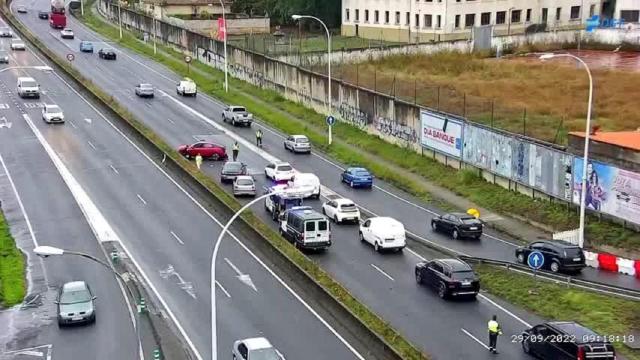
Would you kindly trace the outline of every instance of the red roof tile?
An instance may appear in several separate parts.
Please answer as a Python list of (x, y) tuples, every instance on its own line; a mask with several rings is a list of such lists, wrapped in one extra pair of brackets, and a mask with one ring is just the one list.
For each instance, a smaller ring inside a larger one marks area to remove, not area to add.
[[(610, 144), (635, 150), (640, 151), (640, 131), (623, 131), (619, 132), (598, 132), (589, 136), (591, 140)], [(573, 135), (584, 138), (585, 134), (584, 132), (570, 132), (571, 135)]]

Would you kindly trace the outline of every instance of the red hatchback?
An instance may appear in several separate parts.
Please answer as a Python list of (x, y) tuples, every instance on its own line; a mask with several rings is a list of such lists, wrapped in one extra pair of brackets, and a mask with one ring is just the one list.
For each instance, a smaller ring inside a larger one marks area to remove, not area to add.
[(184, 156), (188, 158), (192, 158), (200, 154), (204, 159), (219, 160), (225, 160), (229, 157), (226, 152), (226, 148), (224, 146), (208, 142), (198, 142), (191, 145), (182, 145), (178, 147), (178, 152)]

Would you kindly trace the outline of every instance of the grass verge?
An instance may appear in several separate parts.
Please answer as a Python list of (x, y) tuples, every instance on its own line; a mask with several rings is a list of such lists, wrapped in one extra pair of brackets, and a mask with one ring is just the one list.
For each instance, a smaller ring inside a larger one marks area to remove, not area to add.
[[(264, 238), (276, 249), (313, 280), (368, 328), (388, 348), (395, 352), (398, 358), (413, 360), (425, 360), (429, 358), (401, 336), (397, 331), (363, 304), (350, 294), (348, 290), (334, 280), (316, 264), (295, 248), (250, 211), (246, 211), (239, 217)], [(20, 31), (23, 36), (33, 44), (59, 67), (81, 84), (95, 97), (109, 107), (119, 116), (127, 122), (157, 148), (168, 156), (171, 160), (194, 178), (232, 211), (237, 211), (242, 206), (231, 195), (219, 186), (210, 178), (197, 169), (195, 165), (180, 155), (159, 136), (149, 128), (138, 120), (122, 106), (98, 87), (50, 50), (37, 38), (11, 15), (3, 1), (2, 11), (11, 24)]]
[[(575, 211), (565, 205), (534, 199), (489, 183), (470, 171), (455, 171), (445, 165), (402, 147), (387, 142), (347, 124), (339, 123), (334, 128), (334, 139), (338, 140), (329, 148), (326, 143), (324, 116), (299, 104), (289, 101), (274, 91), (262, 89), (231, 77), (229, 93), (225, 92), (222, 87), (224, 74), (200, 62), (192, 62), (190, 72), (183, 60), (183, 54), (165, 46), (159, 46), (160, 51), (154, 55), (152, 46), (141, 42), (133, 32), (125, 31), (123, 39), (119, 40), (118, 29), (90, 11), (85, 11), (85, 15), (81, 20), (95, 31), (115, 41), (168, 67), (179, 74), (190, 77), (199, 84), (201, 90), (228, 103), (240, 103), (250, 109), (257, 117), (285, 133), (304, 133), (308, 135), (315, 147), (346, 164), (359, 164), (367, 167), (379, 178), (427, 202), (435, 200), (421, 184), (422, 180), (428, 180), (495, 212), (514, 216), (547, 225), (558, 231), (577, 228), (578, 217)], [(633, 251), (640, 248), (640, 235), (611, 222), (601, 221), (595, 217), (589, 217), (586, 229), (590, 245), (596, 248), (601, 245)], [(423, 179), (404, 176), (398, 169), (408, 170)], [(439, 202), (440, 208), (451, 209), (451, 205)], [(294, 121), (292, 117), (306, 121)]]
[[(528, 310), (546, 319), (565, 321), (576, 321), (588, 327), (602, 335), (611, 335), (628, 336), (635, 333), (635, 343), (640, 342), (640, 302), (633, 301), (611, 296), (602, 295), (557, 284), (546, 281), (536, 281), (530, 276), (521, 274), (491, 265), (483, 264), (474, 266), (480, 277), (485, 290), (515, 305)], [(629, 360), (640, 360), (640, 351), (618, 343), (615, 349)], [(536, 290), (533, 295), (529, 290)]]
[(10, 233), (9, 227), (0, 209), (0, 304), (4, 307), (9, 307), (21, 303), (25, 295), (26, 287), (24, 256), (16, 246), (15, 242)]

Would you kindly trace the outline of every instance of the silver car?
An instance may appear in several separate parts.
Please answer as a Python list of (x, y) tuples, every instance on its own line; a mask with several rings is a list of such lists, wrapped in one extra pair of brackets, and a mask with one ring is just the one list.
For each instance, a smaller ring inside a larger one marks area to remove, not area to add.
[(251, 196), (256, 196), (256, 191), (255, 182), (252, 176), (242, 175), (236, 177), (233, 183), (233, 195), (236, 196), (244, 195)]
[(147, 83), (144, 83), (136, 85), (135, 90), (135, 94), (140, 97), (154, 97), (154, 89), (152, 85)]
[(291, 151), (295, 153), (311, 153), (311, 145), (309, 139), (304, 135), (290, 135), (285, 139), (284, 144), (284, 148)]
[(88, 285), (83, 281), (75, 281), (66, 283), (60, 288), (56, 301), (57, 309), (58, 325), (61, 326), (79, 323), (92, 323), (96, 321), (95, 306), (96, 296), (93, 295)]
[(0, 50), (0, 63), (4, 63), (8, 64), (9, 62), (9, 56), (7, 52), (3, 50)]

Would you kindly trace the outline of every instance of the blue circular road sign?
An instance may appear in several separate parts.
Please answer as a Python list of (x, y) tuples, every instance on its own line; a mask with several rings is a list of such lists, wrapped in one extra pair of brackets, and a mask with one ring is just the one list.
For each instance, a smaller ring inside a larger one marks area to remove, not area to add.
[(536, 250), (537, 251), (533, 251), (528, 255), (527, 262), (528, 266), (533, 269), (535, 270), (539, 269), (543, 266), (544, 262), (544, 256), (541, 252)]
[(327, 115), (326, 121), (327, 125), (332, 126), (334, 125), (336, 121), (335, 117), (334, 117), (330, 115), (328, 117)]

